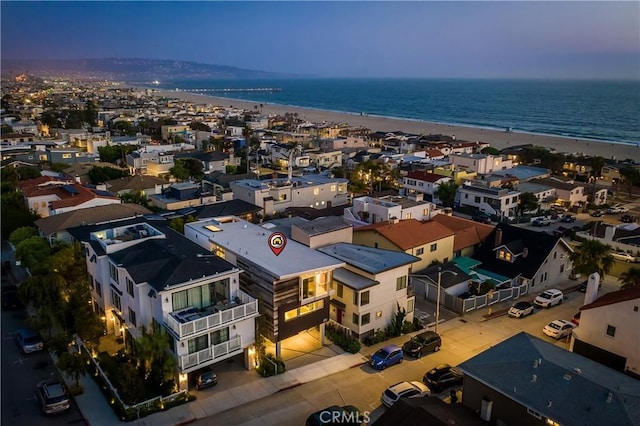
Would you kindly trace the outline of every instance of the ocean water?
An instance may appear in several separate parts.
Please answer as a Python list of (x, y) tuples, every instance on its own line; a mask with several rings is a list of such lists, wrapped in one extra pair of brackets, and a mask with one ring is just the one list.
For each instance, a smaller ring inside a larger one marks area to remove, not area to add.
[[(344, 112), (402, 118), (486, 128), (511, 129), (517, 132), (525, 132), (635, 144), (640, 143), (640, 81), (530, 80), (399, 79), (261, 79), (257, 80), (198, 80), (163, 82), (154, 87), (173, 90), (178, 89), (232, 99), (305, 107)], [(244, 89), (248, 88), (277, 88), (281, 90), (272, 92), (242, 91), (206, 91), (202, 89)]]

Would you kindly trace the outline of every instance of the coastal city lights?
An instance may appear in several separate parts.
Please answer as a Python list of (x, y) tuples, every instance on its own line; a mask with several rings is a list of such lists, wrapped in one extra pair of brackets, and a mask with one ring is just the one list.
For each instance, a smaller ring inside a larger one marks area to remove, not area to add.
[(29, 2), (1, 1), (0, 188), (3, 359), (0, 422), (6, 424), (317, 426), (339, 424), (365, 426), (466, 425), (636, 425), (640, 412), (640, 338), (637, 325), (640, 302), (640, 181), (639, 2)]

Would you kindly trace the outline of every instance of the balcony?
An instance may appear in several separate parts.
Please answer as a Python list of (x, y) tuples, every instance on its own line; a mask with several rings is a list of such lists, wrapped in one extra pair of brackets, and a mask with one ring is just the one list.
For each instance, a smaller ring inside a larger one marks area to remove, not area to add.
[(207, 348), (191, 354), (185, 355), (179, 357), (179, 364), (182, 372), (193, 368), (205, 363), (209, 363), (212, 361), (216, 361), (224, 359), (241, 352), (243, 349), (240, 335), (227, 341)]
[(256, 299), (237, 289), (236, 294), (233, 300), (200, 309), (194, 308), (187, 308), (177, 312), (165, 313), (164, 318), (165, 325), (179, 340), (198, 333), (213, 329), (258, 315), (258, 304)]

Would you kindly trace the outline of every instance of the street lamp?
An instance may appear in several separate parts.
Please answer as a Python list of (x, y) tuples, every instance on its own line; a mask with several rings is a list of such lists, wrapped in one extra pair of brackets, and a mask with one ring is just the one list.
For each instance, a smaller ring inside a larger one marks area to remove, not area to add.
[(441, 283), (441, 279), (442, 273), (449, 273), (454, 275), (458, 275), (457, 272), (456, 272), (449, 270), (442, 271), (442, 267), (438, 267), (437, 293), (436, 311), (435, 328), (435, 332), (438, 333), (438, 329), (440, 309), (440, 303)]

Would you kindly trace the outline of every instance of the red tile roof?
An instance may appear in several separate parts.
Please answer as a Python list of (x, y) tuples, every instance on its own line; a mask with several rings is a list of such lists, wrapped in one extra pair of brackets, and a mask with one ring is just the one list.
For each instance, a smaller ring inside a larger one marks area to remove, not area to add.
[[(59, 199), (50, 202), (50, 208), (56, 209), (80, 205), (90, 200), (98, 198), (120, 200), (116, 195), (97, 194), (93, 189), (83, 186), (72, 181), (65, 181), (55, 178), (46, 176), (24, 181), (19, 185), (25, 197), (30, 198), (41, 196), (54, 195)], [(63, 186), (70, 186), (77, 192), (73, 194), (63, 188)]]
[(438, 222), (455, 233), (453, 250), (456, 251), (461, 250), (468, 247), (472, 247), (484, 241), (493, 230), (494, 226), (481, 223), (462, 218), (442, 214), (438, 214), (431, 219), (431, 221)]
[(630, 288), (609, 293), (606, 294), (600, 297), (593, 302), (589, 304), (583, 306), (578, 309), (582, 310), (580, 311), (614, 304), (622, 302), (636, 299), (640, 299), (640, 286), (635, 286)]
[(378, 233), (403, 250), (408, 250), (412, 248), (430, 243), (454, 235), (453, 231), (442, 225), (436, 222), (421, 222), (415, 219), (402, 220), (397, 223), (382, 222), (361, 227), (354, 229), (354, 232), (373, 231)]
[(407, 174), (408, 179), (409, 178), (427, 182), (434, 183), (442, 179), (448, 178), (445, 176), (423, 171), (414, 171)]

